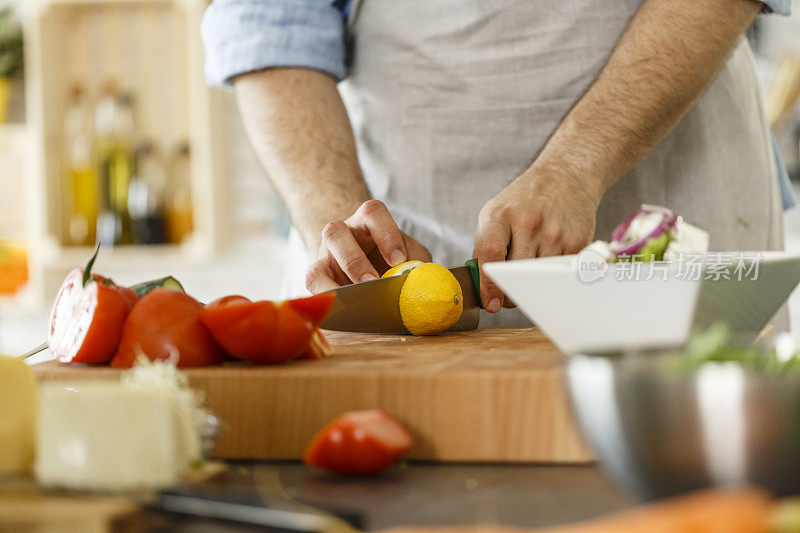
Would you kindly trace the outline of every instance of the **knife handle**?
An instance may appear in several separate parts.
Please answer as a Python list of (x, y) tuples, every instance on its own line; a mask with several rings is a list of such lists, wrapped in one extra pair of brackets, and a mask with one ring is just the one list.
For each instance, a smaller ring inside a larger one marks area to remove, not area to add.
[(472, 284), (476, 294), (478, 303), (478, 304), (482, 310), (483, 306), (481, 302), (480, 291), (480, 278), (478, 262), (478, 258), (473, 258), (466, 261), (465, 264), (468, 268), (472, 282)]

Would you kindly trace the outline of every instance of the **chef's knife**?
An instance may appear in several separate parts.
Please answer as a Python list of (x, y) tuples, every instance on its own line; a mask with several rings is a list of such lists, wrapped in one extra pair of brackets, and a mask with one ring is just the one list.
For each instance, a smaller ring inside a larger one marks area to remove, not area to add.
[[(254, 526), (270, 531), (292, 533), (354, 533), (360, 530), (362, 520), (360, 516), (350, 514), (343, 516), (302, 503), (275, 497), (263, 498), (246, 490), (227, 490), (214, 487), (190, 487), (190, 488), (161, 491), (153, 498), (146, 498), (144, 502), (150, 510), (173, 515), (180, 515), (191, 518), (216, 520), (225, 522), (231, 525)], [(185, 525), (187, 530), (209, 524), (189, 521)], [(222, 530), (239, 530), (229, 527)]]
[[(329, 291), (336, 294), (336, 298), (330, 311), (320, 327), (324, 329), (332, 330), (369, 333), (410, 334), (403, 324), (398, 305), (401, 288), (408, 274), (401, 275), (343, 286)], [(447, 331), (466, 331), (478, 328), (480, 313), (479, 281), (477, 259), (468, 260), (465, 266), (450, 269), (461, 287), (463, 298), (463, 309), (460, 320)]]

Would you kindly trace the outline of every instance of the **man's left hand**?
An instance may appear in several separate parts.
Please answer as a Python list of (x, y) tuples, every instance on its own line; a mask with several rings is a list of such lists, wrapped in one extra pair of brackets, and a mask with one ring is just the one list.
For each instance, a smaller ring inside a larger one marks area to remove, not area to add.
[(601, 195), (597, 187), (588, 181), (566, 175), (560, 171), (547, 171), (535, 169), (535, 165), (485, 204), (480, 213), (474, 252), (481, 267), (481, 299), (486, 310), (493, 313), (500, 310), (504, 302), (504, 295), (496, 285), (484, 274), (482, 266), (487, 262), (529, 258), (576, 253), (590, 242), (594, 234), (596, 213)]

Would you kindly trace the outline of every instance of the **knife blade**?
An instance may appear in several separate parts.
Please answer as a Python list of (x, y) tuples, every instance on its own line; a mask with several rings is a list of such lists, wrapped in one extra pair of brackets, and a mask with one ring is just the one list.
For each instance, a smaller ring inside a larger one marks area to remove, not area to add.
[[(399, 298), (402, 287), (407, 274), (347, 285), (328, 291), (337, 294), (329, 313), (319, 327), (331, 330), (370, 333), (410, 334), (403, 324), (399, 309)], [(449, 269), (461, 286), (463, 298), (463, 309), (460, 320), (447, 331), (465, 331), (477, 329), (480, 316), (480, 302), (469, 266), (462, 266)]]

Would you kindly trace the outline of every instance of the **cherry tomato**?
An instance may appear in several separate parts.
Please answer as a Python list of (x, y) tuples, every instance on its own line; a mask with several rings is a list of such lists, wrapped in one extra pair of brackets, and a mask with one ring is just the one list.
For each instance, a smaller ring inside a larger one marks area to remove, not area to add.
[(313, 321), (315, 327), (318, 327), (322, 320), (326, 317), (330, 310), (336, 297), (335, 293), (321, 293), (310, 297), (288, 300), (289, 305), (309, 318)]
[(113, 367), (132, 367), (138, 354), (142, 353), (152, 360), (168, 359), (173, 354), (178, 353), (177, 367), (205, 366), (219, 364), (225, 360), (225, 354), (200, 321), (200, 315), (203, 305), (183, 292), (164, 288), (157, 288), (141, 298), (131, 311), (125, 323), (119, 348), (111, 363)]
[(107, 363), (112, 359), (120, 341), (125, 320), (138, 297), (132, 290), (114, 284), (108, 279), (98, 275), (90, 275), (84, 286), (84, 268), (75, 268), (67, 276), (59, 289), (50, 314), (47, 338), (48, 346), (57, 359), (62, 362), (75, 362), (95, 364)]
[(315, 435), (305, 452), (303, 457), (305, 464), (323, 468), (342, 474), (366, 475), (375, 474), (394, 464), (412, 445), (412, 438), (404, 426), (389, 414), (381, 410), (347, 412), (337, 418)]

